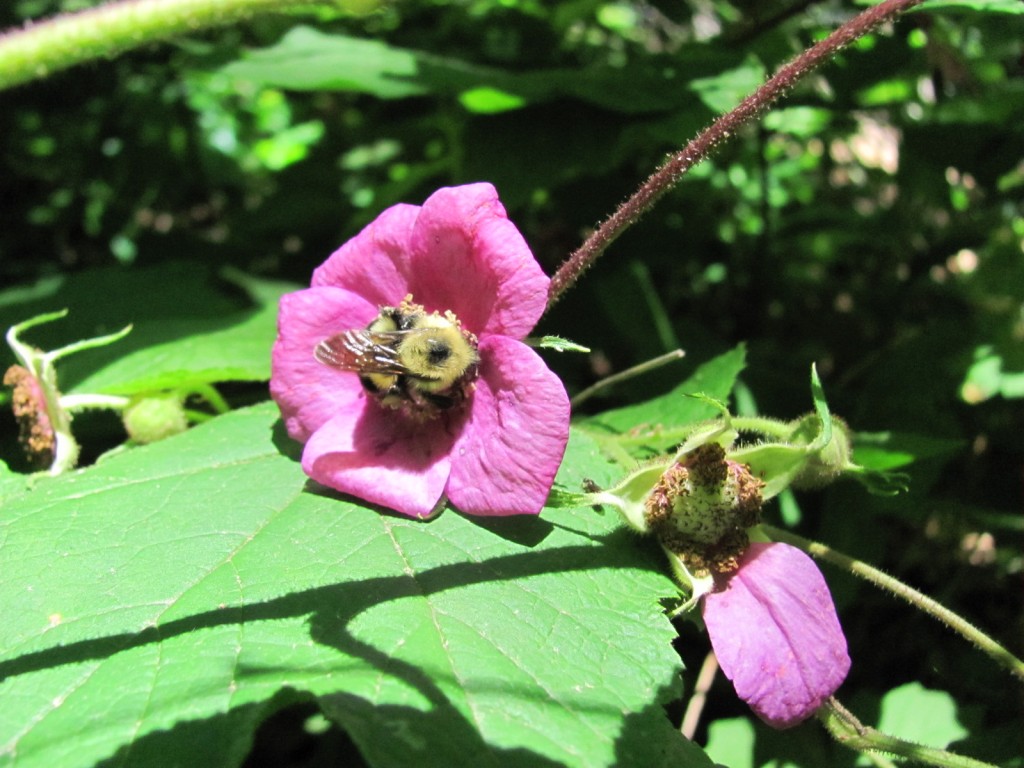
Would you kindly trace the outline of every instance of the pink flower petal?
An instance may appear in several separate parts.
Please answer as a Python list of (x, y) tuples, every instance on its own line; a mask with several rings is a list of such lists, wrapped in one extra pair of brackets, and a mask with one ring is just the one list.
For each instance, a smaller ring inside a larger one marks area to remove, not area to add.
[(493, 186), (486, 183), (439, 189), (425, 201), (412, 234), (415, 273), (409, 277), (414, 297), (430, 311), (450, 309), (459, 317), (465, 328), (478, 335), (497, 334), (521, 338), (531, 331), (546, 306), (548, 281), (517, 227), (509, 220)]
[(410, 265), (410, 241), (420, 210), (419, 206), (399, 204), (386, 209), (357, 235), (334, 252), (313, 274), (312, 286), (337, 286), (354, 292), (376, 306), (394, 306), (401, 302), (409, 291), (409, 274), (418, 266)]
[(425, 517), (431, 513), (443, 495), (451, 467), (450, 453), (461, 426), (460, 418), (444, 416), (432, 421), (421, 421), (384, 408), (364, 396), (360, 407), (341, 411), (310, 438), (303, 452), (302, 465), (307, 475), (324, 485), (413, 517)]
[(532, 349), (515, 340), (499, 336), (488, 336), (480, 344), (480, 376), (477, 381), (469, 420), (454, 448), (452, 473), (448, 486), (449, 499), (464, 513), (478, 515), (538, 514), (542, 508), (563, 455), (568, 437), (569, 403), (563, 385)]
[[(516, 227), (509, 221), (492, 185), (483, 183), (439, 190), (421, 206), (393, 205), (336, 252), (313, 274), (313, 287), (282, 299), (278, 339), (274, 346), (271, 389), (292, 438), (306, 442), (302, 468), (317, 482), (416, 517), (429, 514), (446, 493), (467, 513), (497, 515), (540, 512), (567, 442), (569, 407), (563, 386), (534, 353), (514, 339), (527, 335), (545, 308), (549, 283)], [(369, 324), (384, 305), (398, 305), (408, 293), (428, 311), (452, 311), (480, 341), (481, 366), (476, 390), (463, 407), (432, 417), (384, 409), (365, 393), (355, 372), (337, 371), (314, 361), (313, 350), (322, 339)]]
[(333, 369), (314, 360), (314, 349), (321, 340), (348, 329), (365, 327), (377, 314), (377, 308), (355, 294), (334, 287), (318, 287), (295, 292), (281, 297), (278, 321), (278, 336), (272, 351), (271, 395), (280, 407), (288, 433), (293, 439), (304, 441), (338, 412), (349, 407), (363, 392), (357, 374)]
[(715, 652), (724, 674), (732, 681), (739, 697), (747, 702), (761, 719), (774, 728), (788, 728), (811, 716), (845, 679), (850, 664), (845, 641), (825, 579), (809, 556), (794, 547), (780, 543), (752, 543), (742, 558), (739, 570), (723, 581), (724, 589), (704, 596), (703, 616)]

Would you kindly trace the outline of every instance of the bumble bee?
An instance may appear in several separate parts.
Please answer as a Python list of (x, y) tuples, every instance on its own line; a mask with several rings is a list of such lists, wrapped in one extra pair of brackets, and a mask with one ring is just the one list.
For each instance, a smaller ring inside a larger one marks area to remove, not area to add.
[(315, 359), (329, 367), (357, 373), (365, 390), (383, 405), (394, 408), (410, 405), (419, 410), (445, 410), (463, 401), (476, 374), (478, 359), (475, 336), (464, 331), (452, 314), (427, 313), (408, 298), (398, 307), (382, 307), (378, 316), (365, 329), (349, 330), (321, 341), (314, 350)]

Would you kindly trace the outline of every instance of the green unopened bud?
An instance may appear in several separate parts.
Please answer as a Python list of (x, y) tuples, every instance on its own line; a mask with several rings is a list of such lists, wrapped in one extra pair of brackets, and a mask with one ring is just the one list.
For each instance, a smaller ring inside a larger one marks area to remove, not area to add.
[[(834, 415), (831, 418), (831, 437), (826, 444), (808, 454), (805, 462), (791, 483), (796, 490), (811, 490), (820, 488), (832, 483), (845, 471), (851, 468), (852, 447), (851, 432), (845, 421)], [(799, 419), (788, 440), (793, 443), (811, 443), (821, 430), (819, 414), (811, 413)]]
[(181, 398), (174, 394), (147, 396), (134, 400), (124, 411), (123, 418), (126, 430), (133, 443), (148, 444), (185, 431), (188, 425)]
[(696, 448), (671, 465), (662, 475), (647, 498), (645, 506), (645, 520), (665, 549), (677, 556), (690, 572), (697, 576), (704, 576), (711, 572), (729, 572), (738, 568), (738, 559), (749, 543), (747, 530), (760, 522), (763, 482), (751, 474), (748, 466), (727, 459), (725, 449), (717, 443), (707, 443)]

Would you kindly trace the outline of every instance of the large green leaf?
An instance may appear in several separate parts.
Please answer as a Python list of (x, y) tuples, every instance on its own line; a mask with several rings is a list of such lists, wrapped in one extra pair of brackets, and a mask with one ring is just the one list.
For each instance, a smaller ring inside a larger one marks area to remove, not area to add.
[(107, 268), (79, 273), (73, 281), (62, 278), (41, 280), (32, 290), (18, 289), (0, 293), (0, 322), (5, 327), (41, 313), (69, 308), (68, 316), (63, 320), (29, 330), (27, 341), (49, 350), (88, 337), (111, 332), (131, 323), (133, 332), (113, 345), (80, 353), (57, 363), (60, 382), (65, 391), (129, 395), (148, 391), (188, 387), (226, 381), (268, 381), (270, 374), (269, 348), (276, 334), (277, 301), (283, 293), (301, 287), (291, 283), (263, 280), (231, 272), (228, 279), (215, 277), (209, 268), (196, 263), (181, 262), (140, 269)]
[[(739, 63), (735, 55), (697, 46), (664, 61), (643, 62), (623, 67), (596, 66), (584, 71), (569, 68), (519, 72), (484, 66), (447, 56), (395, 47), (384, 42), (321, 32), (313, 28), (300, 26), (289, 31), (273, 46), (249, 52), (244, 59), (227, 64), (222, 73), (264, 85), (299, 90), (335, 90), (367, 93), (386, 100), (433, 94), (463, 96), (462, 103), (470, 110), (479, 104), (481, 112), (495, 112), (498, 100), (509, 109), (528, 103), (570, 96), (617, 112), (640, 113), (691, 105), (695, 99), (685, 86), (686, 81), (702, 74), (712, 76)], [(708, 87), (716, 92), (724, 86), (718, 81)], [(746, 66), (744, 84), (752, 83)]]
[[(427, 524), (365, 508), (307, 482), (271, 403), (213, 420), (175, 438), (120, 454), (86, 470), (39, 483), (6, 499), (0, 531), (5, 617), (0, 633), (0, 753), (14, 766), (85, 766), (107, 759), (119, 765), (237, 765), (248, 749), (254, 727), (268, 712), (297, 697), (311, 697), (350, 734), (369, 762), (375, 766), (430, 765), (709, 765), (704, 755), (672, 728), (661, 706), (679, 695), (680, 660), (672, 648), (673, 630), (658, 603), (675, 592), (656, 552), (592, 509), (546, 510), (541, 518), (481, 520), (448, 511)], [(574, 433), (559, 481), (577, 487), (584, 476), (606, 483), (614, 472), (585, 436)]]
[(276, 334), (277, 303), (282, 294), (302, 287), (288, 282), (263, 280), (235, 273), (231, 279), (246, 291), (255, 306), (229, 313), (212, 320), (174, 319), (159, 324), (143, 321), (133, 333), (137, 335), (134, 351), (120, 350), (121, 354), (77, 384), (74, 390), (128, 394), (228, 381), (267, 381), (270, 377), (270, 357), (268, 351)]
[(967, 731), (958, 720), (956, 703), (947, 692), (929, 690), (916, 681), (891, 690), (882, 698), (878, 728), (888, 734), (929, 746), (944, 748), (968, 735)]

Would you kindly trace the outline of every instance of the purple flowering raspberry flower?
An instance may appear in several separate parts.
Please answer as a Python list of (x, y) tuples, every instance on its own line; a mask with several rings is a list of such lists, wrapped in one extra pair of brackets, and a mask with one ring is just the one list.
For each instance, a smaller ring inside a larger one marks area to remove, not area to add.
[[(562, 383), (524, 341), (545, 309), (549, 282), (514, 224), (509, 221), (492, 184), (479, 183), (437, 190), (420, 206), (399, 204), (387, 209), (315, 271), (310, 288), (285, 295), (280, 302), (279, 332), (272, 354), (271, 394), (280, 408), (289, 436), (305, 444), (301, 463), (308, 476), (327, 486), (413, 517), (427, 517), (448, 499), (462, 512), (474, 515), (538, 514), (544, 504), (568, 440), (569, 402)], [(313, 356), (319, 344), (348, 332), (402, 322), (412, 311), (460, 333), (473, 350), (473, 364), (448, 396), (418, 395), (408, 377), (395, 374), (377, 376), (385, 383), (378, 388), (356, 369), (338, 370)], [(388, 397), (374, 390), (391, 386)]]

